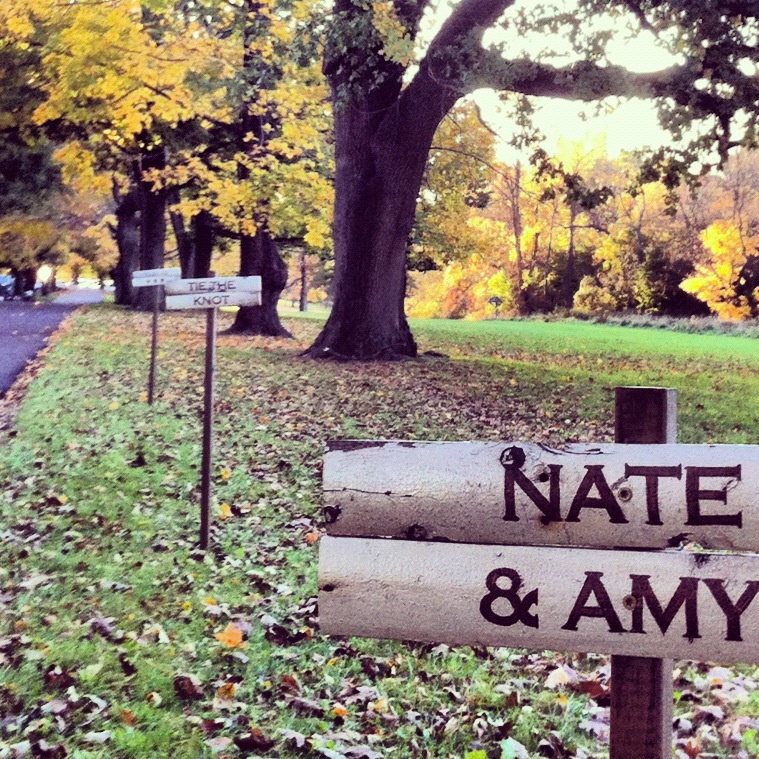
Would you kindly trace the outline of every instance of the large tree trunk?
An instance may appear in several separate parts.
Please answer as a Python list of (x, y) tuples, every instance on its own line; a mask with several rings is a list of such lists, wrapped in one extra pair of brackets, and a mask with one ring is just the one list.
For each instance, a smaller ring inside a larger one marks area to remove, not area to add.
[(135, 290), (132, 286), (132, 274), (138, 266), (140, 246), (140, 224), (139, 213), (140, 209), (139, 194), (136, 188), (131, 188), (125, 195), (121, 195), (116, 187), (114, 187), (114, 198), (118, 204), (115, 211), (116, 225), (111, 229), (119, 252), (118, 261), (112, 273), (115, 291), (115, 303), (119, 305), (132, 306)]
[(234, 334), (244, 334), (280, 337), (293, 337), (281, 323), (277, 311), (277, 304), (281, 293), (287, 283), (287, 267), (279, 254), (277, 247), (266, 229), (260, 229), (254, 237), (242, 236), (240, 244), (240, 276), (260, 275), (262, 280), (262, 301), (260, 306), (244, 306), (239, 309), (234, 322), (227, 332)]
[(336, 103), (335, 120), (336, 157), (334, 230), (335, 262), (335, 299), (328, 322), (306, 354), (315, 357), (373, 360), (416, 356), (417, 349), (404, 312), (407, 243), (414, 221), (416, 206), (428, 154), (436, 128), (456, 99), (455, 95), (438, 88), (415, 86), (416, 79), (393, 108), (380, 110)]
[[(167, 225), (166, 215), (167, 205), (167, 191), (154, 189), (153, 183), (145, 178), (144, 173), (152, 169), (163, 169), (166, 165), (166, 152), (163, 146), (144, 150), (141, 158), (138, 185), (140, 194), (141, 212), (140, 239), (140, 270), (163, 268)], [(143, 310), (152, 310), (154, 300), (153, 287), (143, 287), (136, 290), (133, 300), (134, 307)]]

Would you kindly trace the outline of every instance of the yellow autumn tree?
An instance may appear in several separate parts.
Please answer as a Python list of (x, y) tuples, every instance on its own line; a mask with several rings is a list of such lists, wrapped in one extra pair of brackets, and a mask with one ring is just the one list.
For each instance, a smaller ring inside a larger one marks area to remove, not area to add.
[[(712, 311), (722, 319), (733, 321), (743, 320), (751, 316), (751, 305), (746, 295), (738, 295), (736, 290), (740, 282), (740, 275), (749, 255), (754, 254), (759, 246), (759, 237), (742, 234), (738, 226), (730, 221), (719, 220), (713, 223), (702, 232), (701, 240), (708, 254), (708, 259), (706, 263), (696, 265), (696, 273), (682, 282), (681, 287), (684, 291), (692, 294), (707, 304)], [(754, 299), (759, 296), (755, 291)]]

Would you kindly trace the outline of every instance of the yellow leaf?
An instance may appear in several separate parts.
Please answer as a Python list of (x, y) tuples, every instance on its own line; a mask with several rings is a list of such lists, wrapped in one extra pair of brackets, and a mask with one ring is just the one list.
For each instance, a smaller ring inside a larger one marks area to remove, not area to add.
[(215, 638), (224, 645), (231, 648), (241, 648), (247, 646), (243, 639), (243, 631), (233, 623), (229, 623), (225, 629), (215, 635)]
[(204, 603), (209, 606), (214, 606), (218, 605), (218, 602), (212, 597), (209, 596), (204, 599)]
[(226, 682), (217, 689), (217, 697), (222, 700), (227, 701), (232, 700), (236, 693), (238, 686), (236, 683), (230, 682)]
[(233, 516), (231, 508), (228, 503), (223, 503), (219, 506), (219, 510), (218, 514), (219, 518), (223, 520)]
[(231, 471), (227, 468), (226, 468), (221, 471), (221, 476), (222, 478), (225, 482), (229, 480), (231, 476)]
[(109, 410), (114, 410), (118, 409), (120, 404), (118, 402), (114, 401), (109, 406)]
[(341, 717), (345, 717), (348, 715), (348, 711), (342, 704), (337, 704), (333, 707), (332, 712), (335, 716)]

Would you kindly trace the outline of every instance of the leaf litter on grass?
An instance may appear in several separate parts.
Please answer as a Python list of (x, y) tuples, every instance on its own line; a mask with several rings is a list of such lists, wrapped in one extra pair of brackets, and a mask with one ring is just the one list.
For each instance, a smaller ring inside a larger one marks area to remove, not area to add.
[[(3, 487), (0, 506), (0, 755), (113, 757), (251, 755), (337, 757), (603, 757), (608, 736), (608, 664), (599, 656), (324, 638), (319, 632), (315, 574), (321, 519), (320, 470), (325, 441), (330, 438), (519, 439), (552, 443), (611, 439), (611, 391), (600, 374), (591, 377), (544, 355), (540, 362), (427, 358), (404, 363), (344, 364), (306, 361), (298, 356), (319, 325), (294, 321), (295, 342), (220, 336), (216, 428), (215, 520), (210, 551), (197, 551), (203, 331), (203, 319), (182, 314), (162, 316), (157, 401), (151, 409), (141, 399), (147, 372), (149, 316), (102, 307), (83, 314), (52, 352), (18, 415), (15, 437), (0, 452)], [(679, 757), (753, 756), (759, 716), (756, 669), (682, 665), (677, 674), (677, 750)]]

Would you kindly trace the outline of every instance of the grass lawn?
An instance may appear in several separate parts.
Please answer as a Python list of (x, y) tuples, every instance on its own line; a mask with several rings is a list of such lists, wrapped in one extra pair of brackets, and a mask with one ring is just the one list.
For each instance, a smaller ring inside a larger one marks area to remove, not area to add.
[[(288, 320), (294, 342), (219, 336), (213, 550), (197, 552), (204, 317), (177, 313), (162, 315), (157, 402), (151, 409), (145, 402), (151, 317), (101, 305), (76, 316), (58, 339), (0, 449), (0, 756), (105, 757), (305, 756), (353, 759), (386, 757), (454, 757), (464, 759), (605, 757), (608, 732), (608, 667), (603, 656), (327, 639), (319, 633), (315, 595), (320, 515), (320, 461), (329, 438), (518, 439), (550, 443), (611, 440), (615, 385), (665, 385), (679, 389), (682, 442), (759, 442), (759, 342), (747, 338), (702, 336), (596, 325), (522, 322), (414, 322), (420, 349), (450, 355), (397, 363), (351, 364), (306, 361), (298, 354), (318, 332), (322, 313)], [(759, 674), (756, 668), (681, 663), (676, 676), (679, 757), (753, 757), (759, 755)]]

